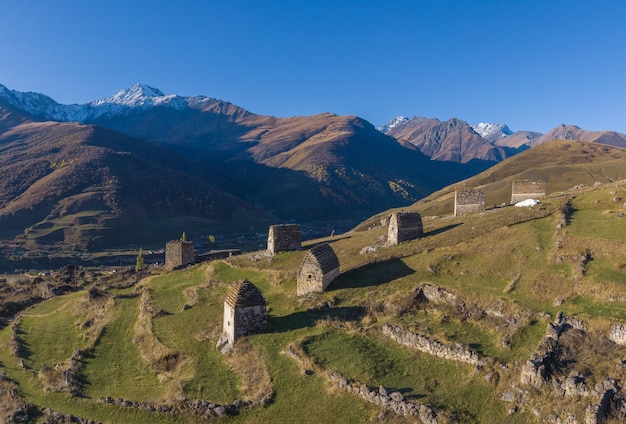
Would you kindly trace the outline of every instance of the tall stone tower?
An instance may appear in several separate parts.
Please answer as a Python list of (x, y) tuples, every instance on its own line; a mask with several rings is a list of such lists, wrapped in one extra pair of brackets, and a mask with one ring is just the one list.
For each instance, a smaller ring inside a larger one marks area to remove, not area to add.
[(454, 215), (457, 216), (478, 213), (485, 210), (485, 194), (483, 190), (471, 188), (462, 188), (455, 190), (455, 198)]
[(166, 244), (165, 261), (165, 267), (170, 270), (182, 266), (186, 265), (195, 261), (194, 249), (192, 241), (173, 240)]
[(267, 250), (273, 255), (280, 251), (300, 250), (301, 246), (301, 232), (300, 225), (296, 224), (281, 224), (279, 225), (273, 225), (269, 227)]

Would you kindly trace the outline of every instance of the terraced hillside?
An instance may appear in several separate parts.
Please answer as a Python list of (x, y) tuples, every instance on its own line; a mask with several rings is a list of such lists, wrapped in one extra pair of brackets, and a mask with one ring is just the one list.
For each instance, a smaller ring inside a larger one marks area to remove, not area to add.
[[(328, 239), (341, 261), (341, 274), (324, 293), (299, 300), (296, 296), (296, 272), (307, 250), (320, 240), (310, 241), (302, 250), (270, 256), (258, 252), (165, 274), (154, 267), (150, 276), (124, 288), (97, 280), (90, 289), (54, 296), (9, 319), (0, 333), (1, 405), (4, 417), (22, 410), (27, 422), (66, 422), (77, 417), (107, 423), (169, 423), (206, 422), (228, 414), (233, 422), (276, 423), (301, 422), (462, 422), (467, 423), (622, 422), (626, 416), (623, 384), (626, 377), (624, 325), (626, 321), (626, 180), (568, 190), (549, 197), (535, 208), (502, 207), (463, 217), (423, 215), (425, 237), (388, 248), (384, 245), (387, 228), (374, 221), (360, 230)], [(268, 303), (270, 318), (267, 332), (238, 340), (233, 353), (222, 356), (214, 346), (222, 329), (223, 299), (232, 283), (246, 278), (259, 287)], [(419, 203), (412, 209), (424, 211)]]

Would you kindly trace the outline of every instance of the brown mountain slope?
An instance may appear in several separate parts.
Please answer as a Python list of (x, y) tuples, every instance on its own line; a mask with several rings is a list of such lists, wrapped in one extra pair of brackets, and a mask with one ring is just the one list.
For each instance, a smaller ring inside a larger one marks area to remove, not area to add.
[[(136, 139), (102, 128), (72, 123), (30, 122), (16, 126), (0, 135), (0, 231), (5, 237), (18, 235), (26, 229), (26, 235), (40, 236), (43, 242), (64, 242), (80, 248), (88, 248), (125, 244), (134, 239), (136, 243), (161, 241), (179, 234), (186, 224), (191, 226), (194, 221), (204, 221), (206, 233), (214, 232), (218, 223), (222, 228), (246, 225), (251, 222), (237, 222), (243, 215), (254, 216), (259, 223), (268, 223), (271, 219), (267, 214), (210, 184), (209, 171), (202, 174), (184, 159), (148, 142)], [(182, 217), (189, 217), (189, 224), (180, 221)]]
[(417, 202), (415, 206), (428, 215), (451, 214), (453, 210), (455, 189), (464, 186), (481, 188), (485, 190), (486, 206), (510, 202), (512, 180), (525, 179), (534, 181), (545, 180), (547, 193), (560, 192), (581, 184), (591, 186), (597, 181), (604, 183), (619, 180), (626, 179), (626, 149), (591, 142), (563, 140), (554, 140), (525, 151), (475, 176), (440, 190)]
[(405, 146), (412, 146), (431, 158), (435, 160), (465, 163), (475, 159), (496, 162), (500, 161), (507, 157), (507, 152), (501, 147), (493, 145), (481, 137), (465, 122), (455, 118), (443, 122), (433, 118), (414, 118), (392, 128), (386, 134), (395, 138)]
[[(332, 220), (342, 216), (359, 216), (394, 205), (399, 206), (425, 196), (446, 181), (452, 182), (469, 173), (469, 168), (459, 164), (445, 164), (430, 160), (419, 152), (402, 147), (394, 139), (379, 132), (368, 122), (356, 117), (322, 114), (311, 117), (290, 118), (278, 121), (276, 127), (259, 137), (259, 141), (225, 164), (239, 170), (232, 178), (249, 193), (263, 193), (263, 198), (258, 200), (277, 214), (279, 210), (288, 216)], [(281, 143), (284, 138), (289, 141)]]
[(253, 114), (226, 102), (209, 100), (196, 104), (187, 99), (189, 107), (180, 110), (164, 107), (133, 111), (123, 116), (100, 118), (97, 123), (131, 135), (158, 142), (185, 155), (191, 155), (210, 164), (231, 177), (236, 184), (236, 194), (260, 205), (285, 219), (312, 220), (350, 220), (389, 207), (410, 203), (446, 184), (471, 175), (477, 165), (465, 166), (432, 162), (418, 151), (403, 148), (393, 139), (380, 133), (370, 124), (360, 118), (323, 113), (318, 115), (283, 118), (266, 117)]

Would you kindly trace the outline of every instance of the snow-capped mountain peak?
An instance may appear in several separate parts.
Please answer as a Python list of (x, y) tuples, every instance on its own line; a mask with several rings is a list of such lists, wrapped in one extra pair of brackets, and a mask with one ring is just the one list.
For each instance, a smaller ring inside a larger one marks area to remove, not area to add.
[(488, 123), (479, 123), (471, 126), (473, 130), (485, 139), (489, 141), (493, 141), (497, 139), (506, 137), (513, 134), (506, 124)]
[(143, 84), (136, 84), (131, 87), (120, 91), (111, 96), (84, 104), (63, 105), (58, 103), (51, 98), (43, 94), (11, 90), (0, 84), (0, 98), (4, 99), (10, 104), (25, 111), (38, 118), (66, 122), (74, 122), (89, 123), (101, 117), (106, 116), (110, 117), (129, 113), (145, 108), (151, 108), (159, 106), (164, 106), (180, 110), (189, 106), (188, 101), (193, 101), (194, 105), (212, 100), (203, 96), (189, 98), (171, 94), (166, 95), (159, 89)]
[(395, 127), (403, 124), (409, 121), (409, 118), (401, 115), (394, 118), (387, 123), (387, 124), (377, 127), (377, 130), (383, 133), (386, 133)]
[(91, 106), (95, 107), (109, 104), (113, 104), (130, 107), (145, 106), (155, 105), (170, 100), (177, 96), (170, 94), (171, 95), (166, 95), (159, 89), (143, 84), (138, 83), (129, 88), (121, 90), (112, 96), (108, 97), (88, 103)]

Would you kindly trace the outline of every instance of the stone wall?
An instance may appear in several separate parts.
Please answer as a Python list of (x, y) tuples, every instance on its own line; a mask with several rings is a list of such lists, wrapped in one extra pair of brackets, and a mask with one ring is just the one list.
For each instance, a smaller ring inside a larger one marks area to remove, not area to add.
[[(345, 377), (336, 371), (328, 370), (323, 373), (334, 388), (347, 391), (363, 399), (395, 414), (404, 417), (413, 417), (417, 418), (424, 424), (437, 424), (439, 421), (437, 416), (429, 406), (408, 402), (404, 398), (400, 392), (390, 390), (382, 385), (377, 389)], [(297, 361), (305, 375), (309, 375), (313, 373), (309, 368), (313, 363), (297, 349), (290, 345), (283, 352)]]
[(296, 224), (282, 224), (278, 225), (273, 225), (269, 227), (267, 249), (272, 255), (280, 251), (284, 251), (299, 250), (301, 247), (301, 232), (300, 225)]
[(455, 190), (455, 198), (454, 215), (457, 216), (469, 214), (478, 213), (485, 210), (485, 195), (484, 190), (469, 188), (463, 188)]
[(389, 224), (387, 242), (388, 245), (395, 245), (407, 241), (417, 239), (423, 237), (423, 226), (420, 214), (416, 212), (396, 212), (390, 217)]
[(545, 182), (543, 181), (514, 180), (512, 183), (512, 192), (511, 203), (513, 204), (529, 199), (534, 199), (545, 198), (546, 196)]
[(176, 241), (171, 241), (166, 244), (165, 261), (165, 267), (170, 270), (195, 262), (193, 242), (189, 241), (174, 240)]
[(449, 346), (423, 335), (414, 333), (396, 326), (385, 324), (382, 329), (382, 333), (392, 339), (397, 343), (414, 349), (426, 353), (446, 359), (477, 365), (483, 365), (487, 363), (487, 359), (481, 359), (478, 354), (465, 348), (461, 345)]
[(115, 405), (120, 407), (131, 408), (141, 411), (152, 412), (163, 414), (184, 416), (189, 417), (198, 417), (207, 420), (213, 418), (237, 415), (240, 408), (252, 406), (250, 402), (246, 402), (241, 400), (237, 400), (231, 404), (220, 404), (203, 400), (195, 400), (187, 398), (181, 398), (164, 403), (159, 403), (148, 401), (136, 401), (126, 400), (121, 398), (101, 397), (99, 401), (105, 404)]
[(404, 417), (416, 417), (424, 424), (438, 424), (439, 420), (437, 416), (430, 407), (422, 404), (418, 404), (406, 401), (401, 393), (397, 391), (390, 392), (387, 388), (381, 385), (378, 389), (346, 378), (337, 372), (329, 371), (326, 374), (329, 381), (332, 385), (340, 389), (345, 390), (367, 401), (392, 412), (397, 415)]

